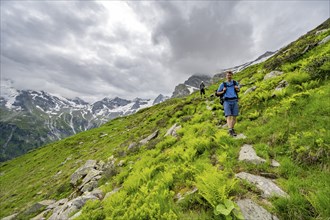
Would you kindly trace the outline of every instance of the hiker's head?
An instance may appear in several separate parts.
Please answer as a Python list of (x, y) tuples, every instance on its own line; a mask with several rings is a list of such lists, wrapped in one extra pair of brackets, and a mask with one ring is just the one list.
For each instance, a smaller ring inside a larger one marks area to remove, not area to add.
[(227, 80), (231, 80), (233, 75), (234, 74), (230, 71), (229, 70), (226, 74), (226, 76)]

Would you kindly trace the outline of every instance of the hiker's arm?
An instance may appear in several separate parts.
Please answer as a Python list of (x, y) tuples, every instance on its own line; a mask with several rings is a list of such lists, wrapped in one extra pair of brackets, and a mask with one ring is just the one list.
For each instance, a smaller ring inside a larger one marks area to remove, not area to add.
[(221, 94), (225, 93), (227, 88), (222, 85), (221, 85), (217, 91), (217, 95), (221, 95)]
[(238, 92), (240, 91), (240, 86), (239, 85), (235, 85), (234, 87), (237, 93)]

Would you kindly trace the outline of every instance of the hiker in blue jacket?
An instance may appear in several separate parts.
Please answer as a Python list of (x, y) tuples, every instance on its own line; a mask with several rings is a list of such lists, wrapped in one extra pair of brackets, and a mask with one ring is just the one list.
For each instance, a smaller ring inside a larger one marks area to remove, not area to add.
[(239, 110), (238, 101), (238, 97), (237, 92), (241, 91), (240, 90), (240, 85), (236, 81), (232, 79), (233, 75), (234, 74), (230, 71), (229, 70), (226, 74), (226, 78), (227, 80), (225, 82), (221, 83), (217, 91), (217, 95), (219, 95), (223, 94), (224, 103), (223, 103), (225, 115), (227, 122), (227, 123), (229, 130), (229, 134), (232, 136), (237, 136), (236, 131), (235, 133), (234, 127), (236, 123), (236, 117), (238, 116)]

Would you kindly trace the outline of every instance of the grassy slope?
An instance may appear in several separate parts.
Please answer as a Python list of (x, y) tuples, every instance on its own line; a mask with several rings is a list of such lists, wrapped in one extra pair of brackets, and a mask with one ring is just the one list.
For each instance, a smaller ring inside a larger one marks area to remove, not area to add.
[[(282, 219), (301, 219), (326, 218), (330, 216), (329, 130), (329, 98), (330, 91), (328, 78), (330, 58), (330, 43), (313, 47), (305, 54), (301, 54), (308, 44), (312, 45), (328, 35), (330, 31), (316, 36), (314, 30), (282, 50), (275, 56), (264, 63), (250, 67), (234, 76), (244, 85), (240, 96), (241, 114), (238, 119), (237, 130), (249, 136), (244, 140), (236, 140), (229, 137), (227, 131), (219, 128), (219, 119), (224, 120), (223, 113), (216, 99), (207, 101), (198, 99), (198, 93), (182, 99), (173, 99), (126, 117), (113, 120), (99, 128), (88, 131), (46, 146), (15, 159), (1, 164), (0, 169), (1, 198), (0, 205), (0, 217), (4, 217), (38, 201), (52, 198), (59, 199), (68, 196), (71, 192), (69, 181), (71, 174), (88, 159), (105, 160), (112, 155), (126, 163), (119, 168), (115, 176), (106, 175), (100, 182), (105, 193), (122, 186), (119, 192), (101, 202), (90, 202), (84, 208), (81, 219), (101, 219), (105, 218), (130, 219), (162, 218), (167, 219), (209, 219), (216, 218), (213, 212), (214, 207), (226, 199), (251, 198)], [(251, 173), (270, 172), (278, 175), (277, 184), (290, 195), (290, 199), (271, 198), (272, 206), (260, 198), (260, 192), (253, 186), (234, 178), (234, 174), (241, 171), (246, 171)], [(253, 143), (259, 156), (266, 158), (268, 162), (273, 158), (282, 163), (280, 168), (270, 168), (269, 164), (251, 165), (237, 161), (239, 150), (243, 143)], [(139, 141), (157, 129), (160, 129), (160, 135), (136, 152), (127, 152), (127, 148), (130, 143)], [(177, 122), (183, 127), (179, 132), (179, 138), (163, 137), (167, 129)], [(196, 186), (200, 191), (187, 197), (178, 203), (174, 197), (179, 193), (183, 194)], [(283, 75), (266, 81), (262, 80), (265, 74), (275, 69), (284, 71)], [(290, 83), (287, 88), (273, 95), (274, 89), (283, 78)], [(257, 91), (244, 95), (244, 91), (253, 85), (257, 86)], [(317, 29), (330, 28), (329, 20)], [(215, 84), (210, 87), (208, 91), (214, 91), (219, 85)], [(213, 110), (207, 110), (207, 105), (211, 106)], [(105, 133), (109, 135), (101, 137)]]

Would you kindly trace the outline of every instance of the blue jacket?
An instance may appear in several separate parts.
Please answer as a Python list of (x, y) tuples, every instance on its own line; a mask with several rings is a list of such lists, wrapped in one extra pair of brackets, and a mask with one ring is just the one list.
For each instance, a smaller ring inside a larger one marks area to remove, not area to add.
[[(235, 90), (234, 85), (234, 81), (232, 80), (229, 82), (225, 82), (226, 84), (227, 89), (224, 95), (224, 99), (229, 99), (238, 98), (236, 93)], [(224, 83), (221, 83), (217, 91), (217, 92), (221, 92), (222, 91), (224, 87)], [(239, 83), (236, 81), (238, 87), (240, 87)]]

